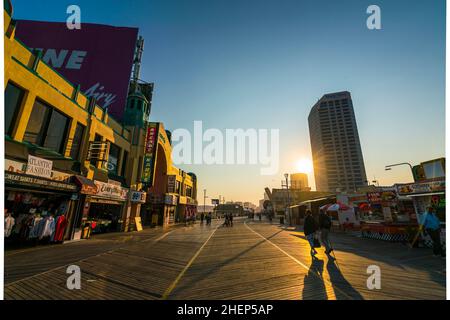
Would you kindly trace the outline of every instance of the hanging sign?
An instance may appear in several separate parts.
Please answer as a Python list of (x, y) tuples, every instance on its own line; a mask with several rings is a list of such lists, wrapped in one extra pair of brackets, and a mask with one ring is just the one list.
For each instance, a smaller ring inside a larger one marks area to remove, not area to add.
[(149, 123), (147, 129), (145, 144), (145, 153), (144, 158), (143, 169), (142, 182), (148, 186), (151, 186), (153, 183), (156, 156), (157, 138), (157, 134), (159, 130), (159, 123)]

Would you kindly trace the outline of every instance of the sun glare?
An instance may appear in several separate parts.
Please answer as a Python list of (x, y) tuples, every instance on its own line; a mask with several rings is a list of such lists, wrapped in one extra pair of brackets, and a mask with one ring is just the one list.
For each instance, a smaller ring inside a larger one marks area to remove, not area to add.
[(313, 170), (313, 165), (311, 160), (304, 158), (306, 159), (302, 159), (297, 162), (296, 169), (301, 173), (311, 173)]

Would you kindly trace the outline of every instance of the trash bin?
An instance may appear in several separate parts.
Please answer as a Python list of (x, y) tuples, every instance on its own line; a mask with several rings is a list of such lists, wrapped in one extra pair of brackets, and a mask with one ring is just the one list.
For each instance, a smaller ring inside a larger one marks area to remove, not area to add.
[(284, 217), (280, 217), (280, 224), (284, 224)]

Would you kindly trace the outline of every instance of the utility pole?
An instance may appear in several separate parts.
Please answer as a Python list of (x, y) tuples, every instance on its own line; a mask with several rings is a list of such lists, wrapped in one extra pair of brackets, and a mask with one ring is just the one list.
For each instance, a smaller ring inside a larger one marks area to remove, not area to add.
[(206, 196), (207, 198), (206, 193), (206, 189), (204, 189), (204, 199), (203, 212), (205, 215), (206, 211)]

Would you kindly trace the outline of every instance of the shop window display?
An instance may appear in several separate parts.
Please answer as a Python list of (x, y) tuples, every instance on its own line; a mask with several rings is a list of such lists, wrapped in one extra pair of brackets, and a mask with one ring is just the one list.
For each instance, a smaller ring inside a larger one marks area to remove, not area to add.
[(121, 231), (123, 221), (121, 215), (122, 209), (122, 205), (117, 205), (98, 203), (91, 203), (89, 211), (89, 215), (86, 222), (90, 227), (92, 234), (104, 233), (109, 232), (117, 232)]
[(64, 241), (64, 236), (67, 225), (67, 219), (66, 217), (68, 205), (68, 199), (64, 196), (52, 196), (23, 192), (18, 192), (10, 191), (6, 193), (5, 210), (5, 246), (10, 247), (28, 245), (32, 245), (54, 243), (60, 243)]

